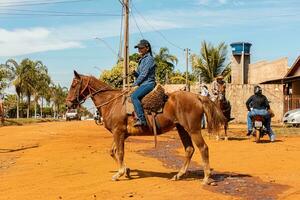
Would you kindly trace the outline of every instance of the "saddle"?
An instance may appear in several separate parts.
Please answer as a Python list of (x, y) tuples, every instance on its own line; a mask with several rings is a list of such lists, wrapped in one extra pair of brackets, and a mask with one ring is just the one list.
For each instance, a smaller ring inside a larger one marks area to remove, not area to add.
[[(145, 114), (150, 114), (148, 115), (155, 113), (155, 114), (162, 113), (164, 105), (168, 97), (165, 93), (165, 91), (161, 84), (157, 84), (155, 88), (143, 98), (141, 102), (144, 110)], [(130, 92), (128, 96), (126, 96), (125, 104), (126, 106), (126, 111), (128, 115), (132, 115), (134, 113), (134, 109), (130, 96), (133, 91), (131, 92)]]

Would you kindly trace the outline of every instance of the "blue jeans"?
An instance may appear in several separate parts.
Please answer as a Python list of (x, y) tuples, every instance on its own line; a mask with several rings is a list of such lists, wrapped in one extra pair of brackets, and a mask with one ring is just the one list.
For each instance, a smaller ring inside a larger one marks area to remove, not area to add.
[(142, 98), (145, 96), (154, 89), (155, 85), (155, 81), (154, 83), (149, 83), (139, 86), (131, 95), (131, 99), (134, 106), (134, 109), (138, 119), (142, 122), (146, 123), (146, 121), (143, 109), (141, 103)]
[(265, 120), (265, 125), (267, 130), (271, 135), (274, 134), (271, 128), (271, 119), (270, 115), (268, 111), (264, 109), (254, 109), (250, 111), (249, 110), (247, 117), (247, 122), (248, 132), (252, 132), (252, 117), (258, 115), (263, 116), (263, 117)]

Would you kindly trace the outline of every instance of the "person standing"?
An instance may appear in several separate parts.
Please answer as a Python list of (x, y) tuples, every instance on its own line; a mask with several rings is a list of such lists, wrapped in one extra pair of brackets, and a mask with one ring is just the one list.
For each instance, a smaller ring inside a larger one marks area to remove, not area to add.
[[(201, 96), (205, 96), (209, 98), (210, 96), (208, 88), (206, 85), (201, 85), (200, 90), (200, 94)], [(201, 121), (202, 129), (206, 128), (205, 127), (206, 118), (204, 113), (203, 113)]]
[(145, 116), (144, 111), (142, 107), (141, 101), (143, 97), (153, 90), (156, 84), (155, 79), (155, 69), (156, 67), (150, 43), (147, 40), (143, 39), (134, 47), (139, 49), (138, 50), (138, 51), (141, 57), (138, 63), (137, 71), (133, 71), (133, 76), (137, 77), (136, 78), (136, 81), (130, 86), (133, 87), (139, 86), (138, 87), (131, 95), (131, 98), (137, 118), (136, 123), (135, 121), (134, 126), (147, 126), (147, 122)]

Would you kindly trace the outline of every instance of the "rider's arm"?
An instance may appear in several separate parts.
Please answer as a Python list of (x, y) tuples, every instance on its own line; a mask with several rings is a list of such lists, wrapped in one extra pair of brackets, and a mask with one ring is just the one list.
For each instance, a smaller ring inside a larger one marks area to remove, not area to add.
[(252, 110), (250, 108), (250, 103), (252, 102), (254, 95), (252, 95), (246, 102), (246, 106), (248, 111)]
[(271, 109), (270, 108), (269, 102), (266, 96), (264, 96), (264, 103), (267, 110)]

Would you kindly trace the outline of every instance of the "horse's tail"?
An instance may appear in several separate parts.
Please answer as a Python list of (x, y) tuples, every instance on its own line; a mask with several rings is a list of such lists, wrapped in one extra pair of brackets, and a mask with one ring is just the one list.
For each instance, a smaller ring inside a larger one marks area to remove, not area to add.
[(205, 115), (206, 115), (208, 132), (210, 133), (213, 131), (219, 131), (220, 127), (223, 126), (226, 120), (220, 108), (212, 101), (207, 97), (204, 97), (198, 96), (198, 98), (201, 102), (202, 103)]

